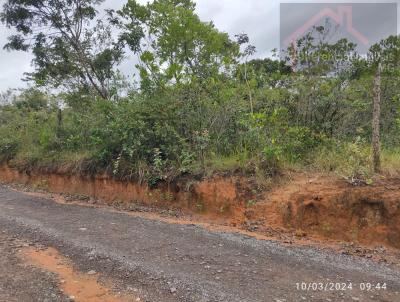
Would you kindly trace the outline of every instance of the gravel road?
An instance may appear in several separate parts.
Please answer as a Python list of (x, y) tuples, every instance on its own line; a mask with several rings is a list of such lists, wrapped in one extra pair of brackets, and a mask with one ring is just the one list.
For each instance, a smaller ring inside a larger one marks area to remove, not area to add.
[(0, 302), (17, 302), (24, 301), (47, 302), (56, 301), (69, 302), (68, 298), (59, 290), (57, 281), (52, 274), (47, 273), (26, 264), (17, 257), (18, 251), (27, 244), (21, 241), (17, 238), (0, 233)]
[[(213, 232), (194, 225), (173, 224), (132, 216), (101, 208), (62, 204), (42, 198), (29, 196), (0, 186), (0, 231), (24, 240), (55, 248), (74, 263), (75, 267), (83, 272), (94, 270), (107, 280), (112, 280), (117, 290), (127, 293), (134, 292), (141, 297), (141, 301), (193, 301), (197, 302), (216, 301), (282, 302), (301, 301), (400, 301), (400, 270), (385, 264), (315, 248), (285, 246), (275, 242), (255, 239), (240, 234)], [(37, 291), (42, 291), (42, 296), (52, 296), (51, 301), (64, 301), (46, 274), (35, 280), (38, 284)], [(0, 299), (15, 292), (6, 281), (18, 278), (18, 273), (12, 274), (10, 269), (3, 265), (0, 269)], [(315, 291), (297, 289), (297, 282), (307, 285), (317, 282), (324, 289)], [(7, 262), (5, 257), (13, 257), (10, 248), (0, 246), (0, 263)], [(6, 301), (32, 301), (25, 298), (24, 293), (30, 294), (22, 285), (17, 299)], [(370, 292), (364, 289), (363, 283), (372, 283)], [(377, 283), (386, 285), (386, 289), (377, 289)], [(334, 286), (341, 290), (329, 290)]]

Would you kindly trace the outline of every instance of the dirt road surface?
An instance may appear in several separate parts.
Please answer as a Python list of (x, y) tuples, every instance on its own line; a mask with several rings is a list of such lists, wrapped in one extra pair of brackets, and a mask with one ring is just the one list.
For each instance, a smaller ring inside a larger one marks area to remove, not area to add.
[(164, 222), (137, 217), (103, 208), (88, 207), (76, 205), (60, 204), (48, 199), (29, 196), (2, 186), (0, 192), (0, 301), (57, 301), (80, 300), (61, 291), (63, 280), (55, 273), (25, 262), (18, 254), (28, 245), (55, 249), (70, 262), (76, 272), (97, 274), (99, 283), (109, 284), (114, 292), (130, 297), (135, 301), (153, 301), (157, 302), (184, 301), (204, 302), (209, 301), (289, 302), (294, 301), (382, 301), (393, 302), (400, 301), (400, 269), (383, 263), (376, 263), (368, 259), (354, 257), (316, 248), (287, 246), (276, 242), (255, 239), (241, 234), (213, 232), (194, 225), (169, 224)]

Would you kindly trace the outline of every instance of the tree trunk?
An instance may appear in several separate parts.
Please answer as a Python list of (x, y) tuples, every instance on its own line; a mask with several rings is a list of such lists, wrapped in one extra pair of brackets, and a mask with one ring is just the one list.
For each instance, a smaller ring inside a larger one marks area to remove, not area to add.
[(251, 87), (248, 80), (247, 63), (247, 59), (246, 57), (245, 68), (245, 81), (248, 89), (250, 105), (251, 115), (255, 114), (254, 113), (253, 106), (253, 101)]
[(373, 108), (372, 131), (372, 138), (373, 160), (373, 167), (375, 173), (379, 173), (381, 169), (381, 156), (380, 133), (380, 126), (381, 104), (381, 63), (379, 63), (377, 71), (375, 76), (374, 83), (374, 95)]
[(57, 123), (56, 134), (57, 138), (61, 138), (62, 128), (62, 109), (60, 108), (58, 109), (57, 118)]

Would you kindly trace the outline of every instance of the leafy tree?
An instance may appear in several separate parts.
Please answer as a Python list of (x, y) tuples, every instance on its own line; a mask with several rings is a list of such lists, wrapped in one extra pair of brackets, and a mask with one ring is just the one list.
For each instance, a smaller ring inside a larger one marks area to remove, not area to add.
[(331, 28), (327, 25), (314, 28), (288, 48), (286, 59), (288, 65), (292, 67), (295, 72), (290, 76), (286, 87), (293, 90), (295, 99), (295, 107), (297, 124), (301, 126), (306, 126), (318, 132), (323, 132), (333, 136), (337, 134), (338, 125), (348, 111), (349, 107), (345, 96), (348, 85), (348, 79), (352, 75), (354, 62), (358, 60), (359, 56), (356, 52), (356, 45), (344, 39), (333, 41), (329, 40)]
[(17, 92), (13, 89), (8, 89), (7, 91), (0, 93), (0, 106), (1, 106), (12, 103), (16, 98), (15, 92)]
[[(239, 56), (239, 50), (238, 45), (230, 40), (228, 34), (219, 32), (211, 22), (202, 22), (195, 12), (195, 3), (191, 0), (157, 0), (145, 5), (138, 4), (136, 0), (130, 0), (118, 14), (126, 19), (122, 23), (123, 33), (121, 37), (140, 58), (140, 62), (137, 66), (142, 82), (142, 88), (151, 90), (155, 87), (162, 87), (169, 84), (187, 83), (197, 81), (204, 84), (211, 81), (221, 73), (228, 70), (230, 66)], [(140, 40), (141, 47), (137, 47)]]
[(121, 61), (123, 53), (121, 45), (113, 41), (111, 28), (100, 20), (96, 20), (96, 6), (102, 2), (98, 0), (6, 0), (1, 15), (1, 20), (9, 27), (16, 28), (17, 34), (9, 36), (5, 49), (13, 50), (32, 51), (34, 56), (33, 63), (35, 71), (27, 76), (40, 85), (49, 84), (54, 87), (62, 86), (70, 89), (80, 87), (89, 92), (93, 91), (101, 97), (107, 99), (111, 97), (110, 86), (116, 75), (115, 66)]
[(252, 115), (254, 112), (252, 89), (249, 79), (248, 65), (248, 61), (249, 57), (250, 57), (256, 53), (256, 47), (250, 44), (249, 43), (249, 38), (247, 34), (238, 34), (240, 35), (236, 35), (237, 41), (237, 42), (240, 46), (244, 45), (245, 47), (241, 55), (244, 60), (243, 67), (243, 76), (247, 87), (251, 113)]

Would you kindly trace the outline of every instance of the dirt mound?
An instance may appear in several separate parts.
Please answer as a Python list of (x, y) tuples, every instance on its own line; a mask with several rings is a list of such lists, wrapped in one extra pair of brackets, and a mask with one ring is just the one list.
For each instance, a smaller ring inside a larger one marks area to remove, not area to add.
[(265, 225), (288, 228), (299, 234), (307, 234), (327, 238), (366, 244), (386, 244), (400, 249), (400, 182), (396, 180), (381, 180), (370, 186), (358, 187), (351, 186), (345, 182), (331, 177), (320, 175), (311, 179), (303, 175), (298, 175), (293, 181), (281, 186), (266, 194), (266, 199), (254, 206), (248, 218), (256, 220), (264, 219)]
[(298, 237), (310, 237), (318, 239), (330, 239), (370, 245), (382, 244), (400, 249), (400, 179), (382, 179), (369, 186), (355, 187), (336, 177), (319, 174), (310, 175), (299, 173), (268, 190), (261, 192), (252, 179), (238, 175), (223, 176), (219, 175), (203, 180), (187, 179), (178, 183), (163, 184), (157, 188), (150, 188), (145, 185), (132, 182), (122, 182), (103, 176), (91, 178), (59, 173), (47, 174), (31, 172), (28, 176), (3, 164), (0, 168), (0, 180), (7, 182), (20, 182), (53, 192), (82, 195), (102, 200), (109, 204), (138, 205), (148, 206), (170, 210), (178, 210), (194, 216), (197, 220), (243, 228), (249, 231), (270, 235), (286, 233)]

